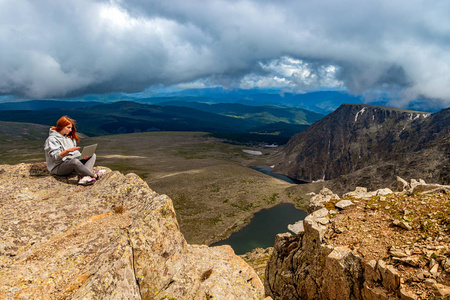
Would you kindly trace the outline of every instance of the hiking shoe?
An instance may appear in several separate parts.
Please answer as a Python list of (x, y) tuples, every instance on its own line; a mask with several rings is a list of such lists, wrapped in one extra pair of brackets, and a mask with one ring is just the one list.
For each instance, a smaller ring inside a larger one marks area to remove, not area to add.
[(96, 182), (96, 179), (89, 176), (85, 176), (79, 180), (78, 184), (81, 185), (85, 185), (83, 186), (90, 185), (91, 185)]
[(102, 169), (98, 171), (94, 174), (97, 175), (97, 178), (95, 179), (99, 180), (106, 172), (106, 170), (104, 169)]

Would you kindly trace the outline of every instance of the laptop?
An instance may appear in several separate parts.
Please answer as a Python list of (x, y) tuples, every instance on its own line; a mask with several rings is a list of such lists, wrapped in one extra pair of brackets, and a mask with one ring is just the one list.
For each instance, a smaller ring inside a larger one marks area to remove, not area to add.
[(93, 144), (91, 145), (85, 146), (82, 150), (80, 158), (90, 157), (94, 154), (98, 144)]

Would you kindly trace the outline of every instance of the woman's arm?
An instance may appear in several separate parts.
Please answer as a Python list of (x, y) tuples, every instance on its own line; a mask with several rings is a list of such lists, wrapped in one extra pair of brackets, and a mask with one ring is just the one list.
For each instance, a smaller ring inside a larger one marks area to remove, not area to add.
[(82, 147), (71, 147), (73, 148), (64, 149), (63, 145), (57, 140), (51, 137), (46, 140), (46, 141), (44, 149), (47, 154), (55, 161), (60, 160), (65, 157), (71, 152), (75, 151), (81, 148)]
[(81, 147), (73, 147), (68, 149), (67, 149), (59, 153), (59, 154), (62, 158), (66, 156), (71, 152), (81, 149)]

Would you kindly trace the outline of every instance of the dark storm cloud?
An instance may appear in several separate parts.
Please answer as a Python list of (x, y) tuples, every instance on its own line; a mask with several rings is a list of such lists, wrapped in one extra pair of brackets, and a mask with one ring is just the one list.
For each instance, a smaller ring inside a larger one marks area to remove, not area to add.
[(87, 93), (136, 92), (155, 84), (170, 85), (200, 81), (242, 87), (287, 86), (300, 89), (313, 89), (323, 87), (343, 87), (354, 93), (364, 94), (371, 90), (384, 91), (397, 95), (396, 104), (403, 105), (419, 96), (437, 99), (446, 107), (450, 104), (450, 21), (450, 3), (446, 1), (352, 1), (294, 1), (174, 0), (170, 1), (136, 0), (111, 1), (89, 0), (49, 1), (0, 0), (0, 94), (13, 94), (36, 98), (45, 97), (60, 97)]

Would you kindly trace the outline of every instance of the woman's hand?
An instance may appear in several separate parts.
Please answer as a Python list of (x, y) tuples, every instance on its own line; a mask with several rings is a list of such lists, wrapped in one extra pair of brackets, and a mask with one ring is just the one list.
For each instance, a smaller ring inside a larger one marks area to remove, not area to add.
[(61, 152), (60, 155), (61, 157), (65, 157), (66, 156), (71, 152), (81, 149), (81, 147), (74, 147), (67, 149)]

